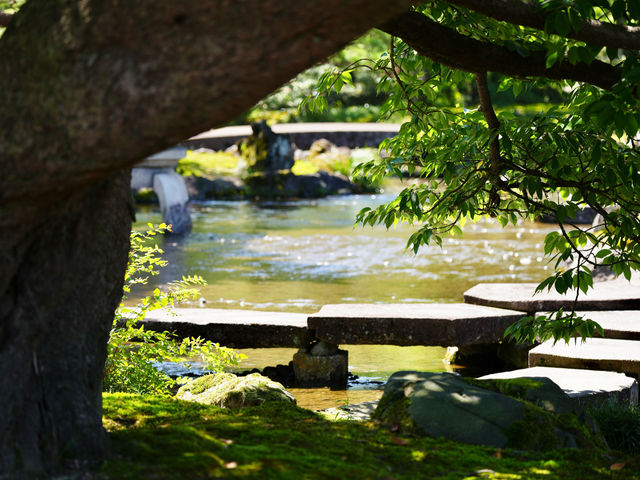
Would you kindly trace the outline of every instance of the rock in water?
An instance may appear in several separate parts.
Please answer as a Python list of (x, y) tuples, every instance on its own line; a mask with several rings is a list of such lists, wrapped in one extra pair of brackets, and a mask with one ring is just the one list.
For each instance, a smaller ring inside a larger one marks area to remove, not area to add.
[[(536, 382), (531, 379), (500, 391), (510, 390), (515, 392), (519, 399), (493, 390), (496, 384), (486, 384), (487, 388), (481, 388), (482, 381), (468, 380), (455, 375), (421, 372), (396, 372), (388, 381), (384, 393), (372, 418), (381, 420), (385, 424), (410, 432), (435, 437), (443, 437), (464, 443), (486, 445), (501, 448), (544, 450), (567, 447), (572, 448), (605, 448), (606, 444), (601, 434), (581, 421), (579, 413), (557, 398), (558, 392), (545, 382)], [(545, 389), (552, 392), (552, 400), (543, 399)], [(543, 408), (545, 406), (562, 414), (555, 414)], [(520, 399), (529, 398), (539, 405)], [(526, 393), (533, 388), (537, 393)]]
[(251, 124), (252, 131), (252, 135), (242, 140), (239, 144), (239, 151), (249, 166), (249, 172), (259, 172), (274, 173), (283, 170), (290, 170), (294, 163), (293, 151), (291, 142), (287, 136), (274, 133), (265, 121)]
[(175, 396), (179, 399), (228, 408), (236, 408), (260, 405), (267, 402), (282, 402), (296, 404), (296, 400), (282, 385), (256, 373), (241, 377), (228, 373), (222, 373), (203, 376), (189, 382), (181, 387)]

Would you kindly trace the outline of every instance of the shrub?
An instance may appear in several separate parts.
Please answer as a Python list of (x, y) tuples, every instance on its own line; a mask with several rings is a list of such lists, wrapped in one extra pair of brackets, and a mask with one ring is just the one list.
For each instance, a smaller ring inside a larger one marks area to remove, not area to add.
[(128, 266), (125, 275), (125, 282), (122, 302), (116, 313), (110, 334), (103, 386), (105, 392), (124, 392), (142, 394), (170, 394), (178, 383), (164, 373), (155, 368), (154, 363), (161, 361), (174, 361), (189, 365), (190, 361), (196, 360), (203, 363), (203, 369), (219, 372), (226, 367), (236, 365), (242, 356), (232, 350), (198, 338), (187, 338), (179, 340), (169, 332), (159, 332), (147, 330), (141, 322), (149, 312), (159, 309), (169, 307), (189, 299), (195, 299), (199, 295), (196, 285), (204, 285), (204, 280), (198, 276), (190, 276), (169, 284), (165, 292), (155, 288), (152, 295), (144, 298), (133, 307), (123, 305), (133, 285), (147, 283), (149, 277), (158, 274), (158, 268), (165, 266), (167, 262), (161, 259), (162, 250), (155, 244), (150, 245), (149, 241), (156, 235), (165, 231), (167, 227), (163, 224), (156, 227), (150, 225), (146, 232), (131, 232), (131, 247)]

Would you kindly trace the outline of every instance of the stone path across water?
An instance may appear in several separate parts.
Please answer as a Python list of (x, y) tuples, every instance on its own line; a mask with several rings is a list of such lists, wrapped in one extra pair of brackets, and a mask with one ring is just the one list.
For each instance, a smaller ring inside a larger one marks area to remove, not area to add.
[(534, 367), (487, 375), (479, 378), (486, 379), (538, 378), (542, 377), (549, 378), (571, 397), (576, 399), (582, 403), (607, 400), (612, 397), (621, 402), (625, 402), (634, 405), (638, 404), (638, 381), (621, 373), (605, 371), (596, 371), (580, 369), (544, 367)]
[(620, 372), (640, 378), (640, 343), (636, 341), (601, 338), (589, 338), (584, 341), (577, 339), (572, 339), (569, 344), (561, 340), (554, 345), (552, 340), (547, 341), (533, 348), (529, 353), (529, 367), (542, 366), (611, 371)]
[(144, 322), (147, 328), (162, 331), (166, 330), (174, 332), (180, 337), (199, 337), (216, 342), (228, 347), (237, 348), (299, 347), (306, 344), (308, 339), (307, 314), (202, 308), (176, 308), (169, 311), (158, 310), (148, 314)]
[(634, 340), (640, 341), (640, 310), (614, 310), (610, 311), (580, 311), (579, 315), (597, 322), (603, 329), (605, 338), (613, 339)]
[(391, 344), (395, 345), (462, 346), (497, 343), (501, 338), (505, 328), (521, 318), (522, 312), (465, 304), (336, 304), (323, 306), (319, 312), (309, 316), (308, 325), (314, 333), (315, 338), (335, 344)]
[[(464, 292), (465, 303), (503, 308), (528, 312), (538, 312), (556, 310), (560, 308), (572, 309), (575, 298), (575, 292), (568, 295), (561, 295), (554, 290), (541, 292), (534, 295), (537, 284), (533, 283), (497, 283), (491, 284), (481, 283)], [(623, 280), (614, 280), (595, 284), (595, 289), (589, 290), (587, 294), (580, 294), (577, 305), (577, 310), (629, 310), (640, 309), (640, 284), (637, 279), (630, 282)]]

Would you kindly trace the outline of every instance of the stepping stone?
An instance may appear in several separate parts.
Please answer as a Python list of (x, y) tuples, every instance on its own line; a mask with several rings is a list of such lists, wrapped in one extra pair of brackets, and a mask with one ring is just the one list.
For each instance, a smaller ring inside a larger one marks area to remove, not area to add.
[(522, 317), (522, 312), (465, 304), (337, 304), (323, 306), (319, 312), (308, 317), (308, 326), (315, 338), (334, 344), (377, 344), (443, 346), (460, 346), (497, 343), (502, 337), (504, 330)]
[[(492, 284), (479, 284), (466, 291), (464, 295), (465, 303), (511, 309), (529, 312), (551, 311), (561, 308), (569, 309), (573, 308), (575, 297), (575, 292), (565, 295), (561, 295), (554, 290), (541, 292), (534, 295), (537, 284), (533, 283), (496, 283)], [(640, 310), (640, 285), (635, 281), (630, 283), (624, 280), (615, 280), (595, 283), (595, 287), (586, 294), (581, 293), (578, 299), (577, 310)]]
[(168, 311), (157, 310), (148, 314), (144, 322), (145, 327), (153, 330), (174, 332), (179, 338), (190, 337), (200, 337), (233, 348), (253, 348), (292, 347), (299, 348), (308, 343), (307, 314), (202, 308), (175, 308)]
[(615, 310), (613, 311), (583, 311), (579, 312), (580, 315), (590, 319), (600, 324), (604, 331), (604, 338), (631, 340), (640, 340), (640, 310)]
[(640, 378), (640, 342), (628, 340), (597, 338), (589, 338), (584, 341), (577, 339), (572, 339), (568, 344), (561, 340), (554, 345), (552, 340), (548, 340), (530, 350), (529, 355), (529, 367), (541, 366), (612, 371), (625, 373), (636, 378)]
[(487, 375), (479, 378), (484, 379), (540, 378), (544, 377), (548, 378), (564, 390), (567, 395), (582, 404), (603, 401), (610, 399), (614, 399), (620, 403), (638, 405), (638, 381), (621, 373), (606, 371), (598, 371), (579, 369), (544, 367), (534, 367)]

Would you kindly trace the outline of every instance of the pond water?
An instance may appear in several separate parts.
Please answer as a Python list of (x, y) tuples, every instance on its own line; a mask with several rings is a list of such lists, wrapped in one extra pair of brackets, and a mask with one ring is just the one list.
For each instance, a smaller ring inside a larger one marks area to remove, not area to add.
[[(265, 203), (215, 201), (192, 205), (193, 232), (182, 239), (165, 239), (162, 245), (169, 264), (154, 280), (153, 288), (186, 275), (201, 275), (209, 284), (200, 290), (206, 304), (194, 308), (223, 308), (311, 313), (328, 303), (400, 303), (461, 302), (464, 291), (480, 282), (541, 281), (549, 271), (541, 252), (544, 236), (554, 228), (550, 225), (529, 223), (503, 229), (496, 221), (486, 220), (465, 226), (463, 237), (444, 237), (442, 249), (436, 246), (423, 247), (416, 255), (404, 249), (412, 228), (403, 224), (387, 231), (384, 227), (354, 227), (355, 214), (365, 206), (374, 207), (393, 198), (392, 194), (332, 197), (326, 199)], [(379, 396), (379, 391), (372, 390), (392, 372), (404, 369), (442, 371), (448, 368), (442, 361), (444, 349), (431, 347), (346, 346), (350, 354), (350, 371), (362, 377), (362, 381), (352, 384), (347, 392), (332, 392), (320, 389), (294, 392), (302, 405), (320, 408), (342, 402), (354, 403)], [(253, 349), (243, 351), (248, 357), (243, 366), (248, 368), (287, 363), (293, 355), (294, 349)], [(142, 207), (137, 211), (138, 229), (149, 222), (161, 223), (158, 208)]]

